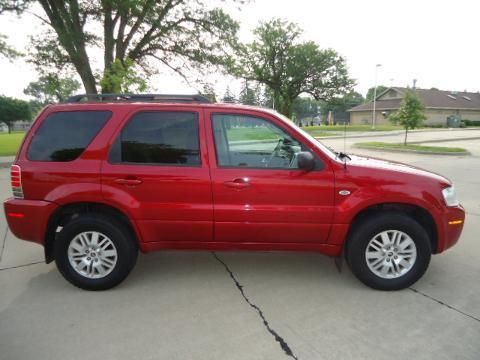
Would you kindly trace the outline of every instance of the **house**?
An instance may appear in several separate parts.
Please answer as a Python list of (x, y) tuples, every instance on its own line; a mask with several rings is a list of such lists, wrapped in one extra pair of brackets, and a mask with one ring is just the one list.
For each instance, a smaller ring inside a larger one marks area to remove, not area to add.
[[(462, 120), (480, 121), (480, 93), (444, 91), (433, 88), (431, 89), (417, 89), (415, 91), (422, 101), (425, 107), (425, 114), (427, 118), (424, 125), (435, 126), (447, 126), (447, 119), (452, 117)], [(376, 96), (376, 125), (389, 124), (388, 116), (399, 109), (400, 105), (405, 93), (409, 89), (398, 87), (391, 87)], [(351, 124), (372, 124), (373, 114), (373, 101), (356, 106), (348, 110), (350, 117)]]
[[(23, 120), (18, 120), (20, 121), (15, 121), (12, 125), (11, 131), (27, 131), (33, 123), (31, 121)], [(0, 121), (0, 132), (8, 132), (8, 127), (5, 123)]]

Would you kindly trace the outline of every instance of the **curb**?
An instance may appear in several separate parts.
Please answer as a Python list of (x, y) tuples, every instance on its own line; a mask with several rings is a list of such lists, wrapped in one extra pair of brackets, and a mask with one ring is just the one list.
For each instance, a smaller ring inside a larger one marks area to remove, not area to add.
[(476, 136), (474, 137), (455, 138), (445, 139), (437, 139), (421, 141), (416, 141), (408, 142), (411, 144), (432, 143), (445, 142), (465, 141), (470, 140), (475, 140), (480, 139), (480, 136)]
[(463, 152), (435, 152), (416, 150), (404, 150), (400, 149), (384, 148), (377, 148), (365, 146), (358, 146), (354, 145), (353, 148), (369, 150), (374, 151), (390, 152), (399, 153), (412, 153), (416, 154), (435, 155), (457, 156), (466, 156), (471, 155), (471, 153), (467, 151)]

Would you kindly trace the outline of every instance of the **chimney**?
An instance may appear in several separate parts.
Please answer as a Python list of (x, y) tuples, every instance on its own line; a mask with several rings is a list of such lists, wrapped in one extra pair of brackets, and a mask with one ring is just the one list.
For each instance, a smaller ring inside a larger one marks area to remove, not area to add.
[(415, 90), (416, 89), (416, 85), (417, 79), (413, 79), (413, 88), (411, 89)]

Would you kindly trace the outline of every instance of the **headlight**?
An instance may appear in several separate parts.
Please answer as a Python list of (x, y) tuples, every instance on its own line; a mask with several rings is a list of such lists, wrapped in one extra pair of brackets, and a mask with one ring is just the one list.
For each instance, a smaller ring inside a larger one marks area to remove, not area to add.
[(460, 205), (459, 204), (454, 186), (450, 186), (442, 190), (442, 194), (444, 198), (446, 205), (451, 207), (456, 206)]

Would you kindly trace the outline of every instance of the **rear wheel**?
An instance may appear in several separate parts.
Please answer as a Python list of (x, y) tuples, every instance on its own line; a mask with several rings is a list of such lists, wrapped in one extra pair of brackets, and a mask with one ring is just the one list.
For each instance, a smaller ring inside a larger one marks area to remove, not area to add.
[(408, 287), (422, 277), (428, 267), (431, 256), (431, 250), (429, 238), (424, 228), (413, 219), (401, 213), (386, 213), (371, 216), (353, 229), (349, 239), (346, 254), (347, 261), (352, 271), (358, 279), (372, 288), (384, 290), (396, 290)]
[(64, 277), (75, 286), (89, 290), (105, 290), (115, 286), (125, 279), (135, 264), (138, 252), (136, 244), (130, 231), (124, 224), (112, 218), (99, 214), (86, 214), (79, 217), (66, 224), (58, 236), (55, 246), (55, 259), (57, 267)]

